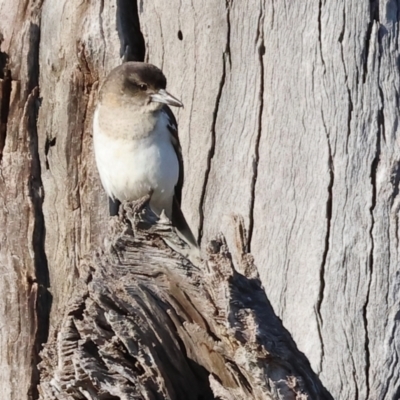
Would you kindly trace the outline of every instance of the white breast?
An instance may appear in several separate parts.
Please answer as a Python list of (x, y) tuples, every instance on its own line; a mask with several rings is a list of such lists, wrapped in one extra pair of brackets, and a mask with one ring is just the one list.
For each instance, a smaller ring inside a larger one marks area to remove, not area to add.
[(164, 209), (169, 217), (171, 213), (172, 198), (179, 174), (179, 166), (177, 156), (171, 142), (167, 126), (167, 118), (162, 113), (153, 131), (147, 137), (140, 132), (137, 136), (141, 139), (134, 139), (135, 133), (130, 138), (125, 135), (118, 137), (118, 132), (103, 132), (99, 124), (99, 113), (103, 110), (96, 109), (94, 117), (93, 134), (95, 157), (101, 180), (104, 188), (110, 197), (121, 201), (130, 200), (136, 200), (152, 192), (151, 207), (158, 214)]

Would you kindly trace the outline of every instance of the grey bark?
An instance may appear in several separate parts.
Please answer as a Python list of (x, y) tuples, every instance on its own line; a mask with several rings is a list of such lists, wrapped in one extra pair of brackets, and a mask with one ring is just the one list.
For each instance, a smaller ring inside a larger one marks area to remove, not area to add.
[(186, 107), (177, 114), (185, 164), (183, 211), (204, 247), (220, 231), (224, 232), (236, 268), (242, 257), (236, 249), (232, 215), (243, 215), (248, 249), (252, 253), (270, 303), (332, 396), (339, 399), (399, 399), (399, 214), (400, 150), (398, 134), (399, 100), (399, 0), (316, 2), (159, 1), (137, 2), (108, 0), (95, 3), (71, 1), (0, 0), (0, 227), (1, 305), (0, 380), (5, 398), (16, 399), (37, 398), (40, 377), (38, 369), (40, 347), (61, 330), (65, 313), (87, 254), (100, 248), (107, 233), (107, 205), (92, 158), (91, 119), (99, 85), (111, 68), (128, 59), (144, 59), (161, 67), (167, 76), (169, 90), (183, 101)]

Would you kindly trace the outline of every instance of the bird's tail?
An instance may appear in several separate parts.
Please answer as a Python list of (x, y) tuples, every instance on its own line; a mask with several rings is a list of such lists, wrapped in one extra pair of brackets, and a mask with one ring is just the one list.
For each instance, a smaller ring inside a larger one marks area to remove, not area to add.
[(182, 239), (192, 247), (198, 248), (198, 244), (183, 214), (179, 204), (175, 196), (174, 197), (172, 207), (172, 223), (176, 228)]

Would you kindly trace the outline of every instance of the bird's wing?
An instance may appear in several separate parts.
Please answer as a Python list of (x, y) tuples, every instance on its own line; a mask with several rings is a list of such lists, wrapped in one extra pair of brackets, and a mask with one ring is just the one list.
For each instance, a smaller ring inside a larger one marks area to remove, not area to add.
[(179, 167), (179, 175), (177, 183), (175, 187), (175, 197), (180, 207), (182, 195), (182, 189), (184, 177), (184, 168), (183, 161), (182, 152), (179, 140), (178, 131), (178, 127), (176, 119), (173, 113), (167, 105), (163, 105), (162, 111), (166, 114), (168, 119), (168, 123), (167, 127), (171, 135), (171, 141), (175, 150), (178, 159)]
[(176, 119), (170, 108), (166, 104), (162, 110), (167, 115), (168, 121), (167, 126), (171, 136), (171, 141), (177, 155), (179, 166), (179, 177), (175, 188), (175, 192), (172, 207), (172, 222), (188, 244), (197, 248), (198, 246), (197, 242), (180, 208), (181, 204), (182, 190), (184, 175), (184, 170), (182, 153), (178, 135), (178, 128)]

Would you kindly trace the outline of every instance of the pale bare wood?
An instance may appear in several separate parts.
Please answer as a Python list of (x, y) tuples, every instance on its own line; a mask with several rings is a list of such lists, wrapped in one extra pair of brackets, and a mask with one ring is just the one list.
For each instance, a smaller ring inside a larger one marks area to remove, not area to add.
[[(194, 177), (185, 185), (188, 192), (204, 191), (205, 197), (185, 196), (185, 205), (193, 225), (202, 226), (204, 243), (220, 230), (228, 234), (230, 214), (238, 212), (244, 216), (250, 239), (250, 247), (272, 305), (335, 398), (390, 399), (399, 397), (398, 330), (399, 293), (398, 289), (399, 253), (398, 239), (399, 181), (398, 95), (399, 91), (398, 46), (399, 3), (386, 1), (306, 2), (198, 2), (194, 5), (182, 5), (180, 1), (153, 1), (143, 6), (140, 15), (151, 62), (163, 62), (171, 82), (180, 82), (190, 115), (179, 118), (186, 159), (196, 160), (203, 154), (212, 154), (207, 171), (199, 162), (192, 169)], [(207, 95), (220, 92), (220, 97), (214, 96), (215, 112), (212, 119), (205, 113), (203, 122), (194, 128), (189, 121), (209, 105)], [(227, 55), (226, 68), (214, 66)], [(183, 41), (172, 40), (178, 30), (182, 31)], [(154, 15), (161, 16), (169, 14), (169, 19), (159, 18), (153, 29)], [(196, 209), (205, 209), (204, 216), (194, 214)], [(186, 49), (195, 43), (192, 52)]]

